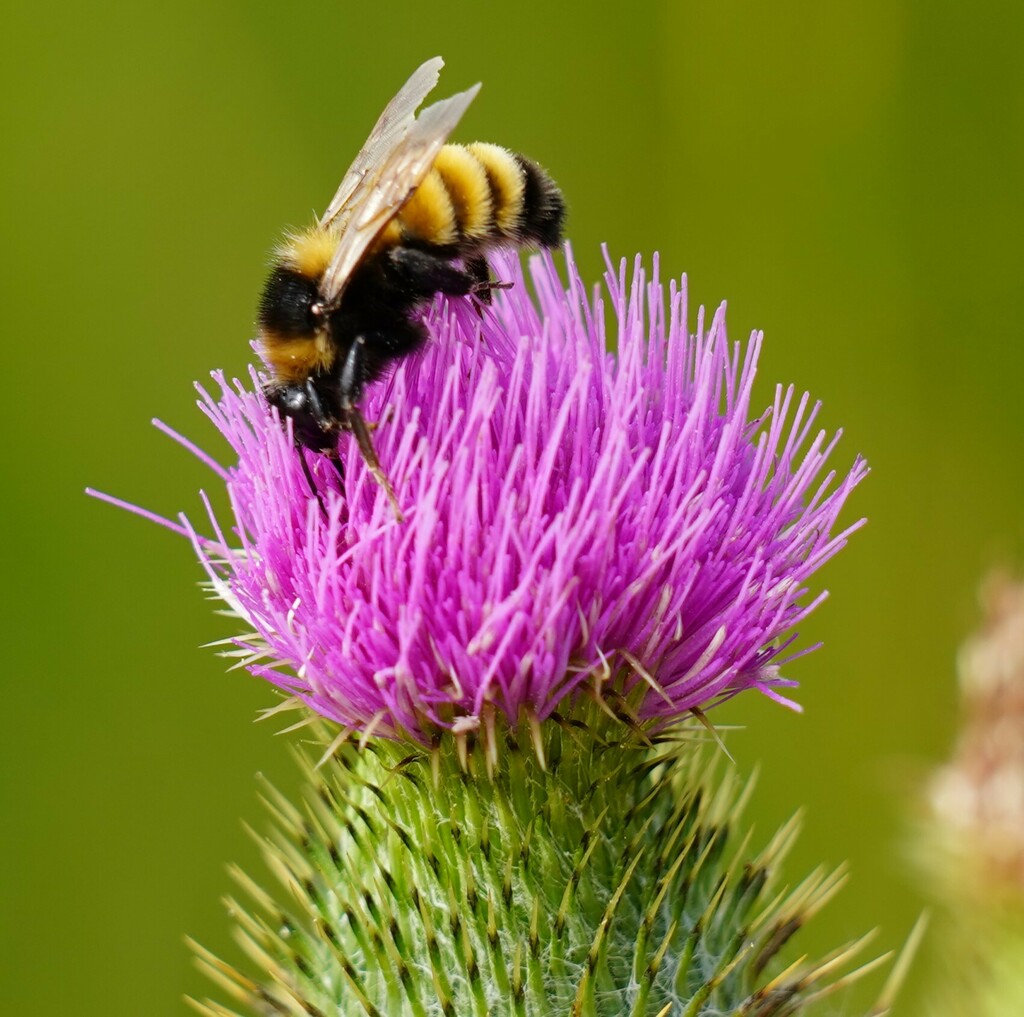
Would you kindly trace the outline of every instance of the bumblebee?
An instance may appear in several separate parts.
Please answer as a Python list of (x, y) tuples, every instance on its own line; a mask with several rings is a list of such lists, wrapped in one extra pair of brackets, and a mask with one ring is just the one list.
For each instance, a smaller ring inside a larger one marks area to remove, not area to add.
[(311, 489), (316, 492), (302, 449), (325, 454), (341, 473), (337, 445), (340, 430), (352, 431), (370, 471), (385, 490), (400, 518), (394, 492), (377, 458), (359, 403), (366, 385), (378, 378), (390, 363), (416, 350), (426, 339), (426, 328), (417, 314), (434, 295), (490, 297), (491, 289), (504, 285), (491, 280), (486, 255), (491, 249), (558, 245), (566, 212), (562, 193), (545, 170), (527, 158), (493, 144), (447, 145), (447, 139), (476, 95), (480, 84), (414, 113), (437, 82), (443, 61), (437, 57), (420, 66), (386, 107), (321, 218), (311, 228), (288, 236), (278, 250), (259, 304), (259, 346), (271, 376), (264, 395), (292, 431)]

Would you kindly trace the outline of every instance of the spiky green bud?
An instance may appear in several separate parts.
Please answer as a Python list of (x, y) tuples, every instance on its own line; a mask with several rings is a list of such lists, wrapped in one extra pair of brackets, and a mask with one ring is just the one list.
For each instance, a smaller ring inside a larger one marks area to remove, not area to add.
[[(300, 809), (268, 787), (275, 828), (263, 850), (269, 867), (286, 891), (277, 900), (237, 873), (254, 906), (230, 903), (238, 935), (256, 970), (243, 975), (200, 949), (200, 962), (250, 1015), (385, 1015), (395, 1017), (576, 1014), (776, 1017), (796, 1013), (822, 992), (859, 943), (818, 962), (802, 962), (780, 971), (781, 949), (838, 887), (842, 875), (817, 872), (790, 893), (779, 894), (773, 883), (778, 864), (795, 836), (796, 822), (789, 823), (758, 853), (736, 827), (746, 790), (731, 773), (715, 777), (709, 753), (696, 745), (693, 733), (651, 741), (622, 725), (600, 720), (596, 712), (587, 722), (551, 722), (507, 736), (497, 767), (489, 747), (448, 737), (430, 751), (388, 741), (338, 744), (323, 763), (299, 754), (309, 786)], [(195, 1005), (208, 1016), (237, 1013), (211, 1001)]]

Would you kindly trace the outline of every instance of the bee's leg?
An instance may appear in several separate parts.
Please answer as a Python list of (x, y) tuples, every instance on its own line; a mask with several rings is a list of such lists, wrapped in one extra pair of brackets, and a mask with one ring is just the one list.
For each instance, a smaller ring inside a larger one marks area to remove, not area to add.
[(402, 521), (403, 517), (393, 488), (379, 461), (373, 444), (370, 430), (358, 406), (358, 400), (362, 390), (363, 374), (363, 359), (365, 355), (365, 337), (356, 335), (350, 346), (344, 361), (339, 381), (340, 403), (346, 427), (352, 431), (363, 458), (371, 474), (385, 492), (391, 504), (397, 520)]
[(489, 264), (483, 254), (466, 259), (465, 264), (465, 271), (473, 280), (469, 293), (476, 297), (482, 304), (489, 305), (492, 300), (492, 292), (497, 289), (508, 289), (514, 285), (510, 282), (498, 282), (491, 278)]
[(345, 411), (347, 426), (352, 430), (361, 453), (371, 474), (382, 488), (390, 501), (395, 515), (396, 521), (401, 522), (404, 518), (398, 503), (396, 495), (389, 479), (381, 466), (376, 454), (371, 435), (366, 422), (356, 405)]
[(395, 247), (390, 250), (388, 255), (393, 269), (393, 276), (404, 297), (416, 301), (428, 298), (437, 293), (454, 296), (462, 296), (471, 293), (480, 279), (468, 269), (453, 264), (451, 258), (408, 247)]
[(381, 426), (385, 424), (390, 423), (394, 416), (393, 407), (387, 405), (380, 420), (366, 422), (366, 426), (371, 433), (375, 431)]
[[(326, 436), (333, 436), (336, 432), (336, 423), (325, 409), (323, 403), (312, 379), (307, 379), (304, 388), (308, 412), (321, 433), (316, 450), (333, 465), (338, 474), (340, 486), (344, 489), (344, 473), (334, 440), (328, 441)], [(305, 448), (312, 446), (311, 435), (306, 435), (304, 441), (298, 443), (298, 451), (303, 471), (311, 490), (315, 495), (325, 516), (327, 515), (326, 508), (306, 458)]]
[(482, 304), (489, 305), (492, 299), (491, 294), (491, 285), (490, 268), (485, 256), (480, 255), (466, 259), (465, 264), (465, 270), (474, 280), (470, 291)]
[[(330, 435), (334, 433), (336, 425), (326, 410), (312, 378), (308, 378), (305, 384), (305, 395), (309, 414), (324, 435)], [(333, 444), (324, 444), (321, 440), (321, 447), (317, 450), (326, 453), (334, 448)]]

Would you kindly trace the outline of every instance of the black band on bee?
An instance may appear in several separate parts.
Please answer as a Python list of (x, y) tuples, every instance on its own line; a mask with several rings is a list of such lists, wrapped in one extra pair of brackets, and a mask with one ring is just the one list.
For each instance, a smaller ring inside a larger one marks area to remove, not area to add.
[(259, 323), (262, 328), (283, 338), (305, 338), (317, 329), (320, 318), (315, 309), (320, 302), (317, 280), (309, 278), (293, 269), (278, 265), (272, 272), (265, 287), (259, 306)]
[(546, 247), (555, 247), (561, 242), (566, 210), (564, 199), (558, 187), (544, 169), (531, 160), (517, 153), (511, 153), (523, 173), (524, 189), (521, 231), (524, 242)]

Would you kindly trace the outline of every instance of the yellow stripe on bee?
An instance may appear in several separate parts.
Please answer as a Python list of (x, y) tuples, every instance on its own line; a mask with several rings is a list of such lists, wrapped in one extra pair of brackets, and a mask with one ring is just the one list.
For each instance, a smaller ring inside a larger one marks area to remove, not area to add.
[(317, 225), (301, 233), (290, 234), (279, 248), (277, 254), (283, 264), (310, 279), (318, 279), (323, 275), (335, 252), (338, 242), (338, 235), (332, 230), (325, 230)]
[(440, 246), (453, 245), (459, 238), (454, 206), (439, 172), (432, 168), (399, 213), (397, 217), (406, 238)]
[(463, 146), (451, 144), (443, 147), (438, 154), (433, 167), (440, 175), (453, 205), (457, 227), (465, 240), (480, 240), (488, 238), (493, 230), (493, 204), (491, 188), (483, 164)]
[(401, 245), (403, 239), (402, 232), (402, 228), (398, 220), (391, 219), (377, 237), (371, 250), (378, 250)]
[(258, 339), (261, 352), (277, 381), (284, 382), (304, 381), (311, 373), (330, 370), (334, 362), (336, 352), (325, 336), (305, 337), (284, 337), (268, 331), (263, 331)]
[(519, 231), (523, 210), (525, 183), (522, 171), (512, 154), (502, 147), (492, 144), (479, 142), (466, 146), (467, 151), (479, 161), (485, 170), (493, 196), (494, 218), (498, 231), (514, 237)]

